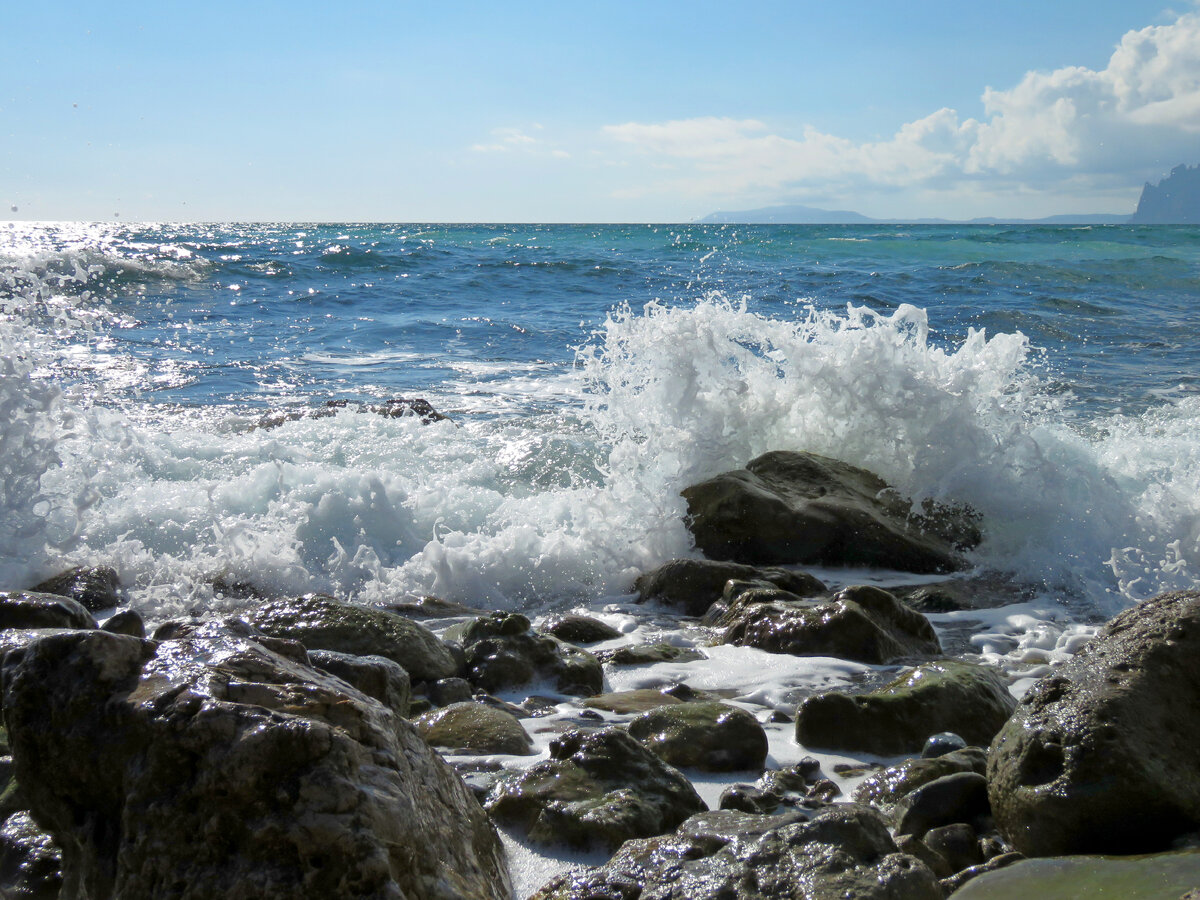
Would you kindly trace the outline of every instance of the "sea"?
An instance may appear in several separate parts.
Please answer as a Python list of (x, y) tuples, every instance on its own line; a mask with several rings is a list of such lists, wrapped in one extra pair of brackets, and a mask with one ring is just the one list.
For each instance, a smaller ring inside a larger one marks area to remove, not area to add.
[[(609, 673), (612, 690), (686, 680), (754, 708), (794, 709), (798, 696), (852, 680), (870, 667), (715, 646), (694, 628), (634, 604), (633, 579), (672, 558), (694, 555), (681, 489), (774, 450), (814, 451), (872, 470), (910, 497), (966, 502), (980, 514), (984, 536), (962, 577), (1013, 586), (1012, 603), (985, 612), (931, 616), (941, 633), (961, 635), (960, 651), (1000, 665), (1018, 693), (1080, 646), (1108, 616), (1165, 590), (1197, 587), (1200, 567), (1200, 228), (1157, 226), (156, 224), (0, 222), (0, 589), (21, 590), (74, 564), (112, 565), (130, 605), (148, 619), (238, 612), (250, 593), (295, 595), (319, 590), (356, 603), (383, 604), (431, 596), (484, 609), (590, 612), (618, 626), (625, 637), (707, 647), (708, 661)], [(446, 418), (386, 417), (371, 410), (395, 399), (424, 399)], [(512, 843), (529, 887), (557, 865)], [(821, 571), (828, 584), (895, 582), (897, 573)], [(802, 751), (782, 726), (771, 738), (776, 763)]]

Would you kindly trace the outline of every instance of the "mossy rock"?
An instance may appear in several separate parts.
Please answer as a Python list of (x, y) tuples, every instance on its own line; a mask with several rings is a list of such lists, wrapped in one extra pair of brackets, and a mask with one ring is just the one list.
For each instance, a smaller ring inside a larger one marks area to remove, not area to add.
[(761, 770), (768, 751), (768, 740), (764, 729), (751, 714), (742, 709), (718, 702), (690, 702), (662, 707), (644, 713), (629, 724), (629, 733), (671, 765), (713, 771)]
[(708, 808), (687, 779), (619, 728), (611, 727), (589, 732), (577, 729), (550, 743), (550, 758), (495, 784), (484, 805), (496, 820), (525, 829), (533, 841), (548, 843), (565, 842), (574, 846), (614, 849), (629, 839), (666, 833), (690, 816)]
[(900, 658), (940, 654), (941, 648), (932, 626), (924, 616), (906, 607), (888, 592), (869, 586), (854, 586), (843, 590), (828, 602), (795, 604), (774, 602), (752, 603), (730, 611), (726, 616), (733, 619), (723, 637), (724, 643), (799, 656), (826, 656), (874, 664), (884, 664)]
[(271, 601), (247, 613), (247, 621), (266, 635), (298, 641), (310, 650), (329, 650), (363, 656), (378, 655), (398, 663), (417, 681), (435, 680), (457, 674), (457, 667), (448, 647), (429, 629), (402, 616), (376, 609), (344, 603), (326, 595), (310, 594), (299, 598)]
[(916, 667), (874, 692), (856, 695), (835, 691), (805, 699), (796, 715), (796, 739), (805, 746), (887, 755), (919, 751), (930, 735), (951, 730), (973, 744), (986, 746), (1007, 721), (1016, 705), (997, 669), (961, 660), (941, 660)]
[(854, 792), (854, 800), (886, 808), (892, 806), (910, 792), (941, 777), (962, 772), (972, 772), (982, 775), (986, 773), (987, 756), (984, 750), (978, 747), (969, 747), (933, 758), (912, 758), (868, 776)]
[(534, 752), (531, 740), (518, 719), (510, 713), (482, 703), (468, 701), (451, 704), (443, 708), (424, 714), (414, 721), (415, 728), (429, 744), (456, 754), (471, 755), (529, 755)]

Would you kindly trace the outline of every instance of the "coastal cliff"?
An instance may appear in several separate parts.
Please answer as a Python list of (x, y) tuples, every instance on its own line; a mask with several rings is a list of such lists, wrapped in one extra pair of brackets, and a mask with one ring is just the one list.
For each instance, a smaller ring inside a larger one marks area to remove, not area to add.
[(1155, 185), (1145, 184), (1135, 213), (1129, 220), (1129, 224), (1200, 224), (1200, 165), (1189, 167), (1183, 163), (1173, 168), (1168, 177)]

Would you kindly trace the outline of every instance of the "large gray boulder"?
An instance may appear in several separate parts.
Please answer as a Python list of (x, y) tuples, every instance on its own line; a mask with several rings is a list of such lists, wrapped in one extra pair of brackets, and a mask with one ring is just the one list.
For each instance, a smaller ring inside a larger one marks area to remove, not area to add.
[(246, 620), (266, 635), (298, 641), (310, 650), (329, 650), (363, 656), (378, 655), (398, 663), (416, 681), (434, 681), (457, 674), (457, 666), (449, 648), (427, 628), (405, 617), (381, 610), (341, 602), (327, 595), (311, 594), (299, 598), (271, 601), (247, 612)]
[(947, 572), (964, 567), (958, 552), (975, 546), (981, 539), (975, 515), (963, 507), (926, 503), (917, 509), (876, 475), (838, 460), (810, 453), (775, 451), (752, 460), (745, 469), (728, 472), (684, 490), (690, 527), (698, 549), (710, 558), (756, 565), (794, 564), (877, 567), (917, 573)]
[(906, 607), (888, 592), (869, 586), (854, 586), (843, 590), (826, 602), (745, 602), (756, 600), (755, 592), (749, 592), (736, 599), (721, 621), (728, 623), (722, 639), (725, 643), (799, 656), (828, 656), (875, 664), (884, 664), (900, 658), (940, 654), (941, 647), (933, 627), (924, 616)]
[(753, 900), (851, 898), (858, 900), (942, 900), (943, 892), (934, 873), (918, 859), (898, 852), (881, 815), (869, 808), (848, 804), (828, 808), (806, 822), (801, 814), (761, 815), (728, 810), (693, 817), (671, 836), (628, 842), (605, 866), (581, 873), (559, 876), (532, 896), (529, 900), (609, 900)]
[(688, 780), (619, 728), (611, 727), (589, 732), (576, 729), (550, 743), (550, 758), (503, 780), (493, 788), (485, 807), (497, 820), (523, 828), (534, 841), (615, 848), (627, 840), (666, 833), (706, 806)]
[(992, 745), (988, 765), (989, 793), (998, 828), (1016, 849), (1032, 857), (1081, 853), (1127, 853), (1168, 849), (1175, 837), (1200, 827), (1200, 661), (1200, 590), (1163, 594), (1121, 613), (1056, 673), (1033, 685)]
[(56, 594), (27, 591), (0, 591), (0, 630), (53, 629), (93, 629), (97, 627), (97, 622), (88, 610), (76, 600)]
[(818, 579), (806, 573), (775, 567), (756, 567), (733, 562), (685, 558), (670, 561), (638, 578), (634, 584), (640, 601), (652, 600), (678, 607), (687, 615), (700, 616), (721, 598), (729, 581), (759, 582), (768, 584), (799, 597), (809, 597), (823, 592), (826, 588)]
[(302, 897), (423, 898), (508, 898), (510, 891), (499, 838), (463, 782), (430, 750), (407, 722), (350, 686), (214, 624), (178, 639), (155, 642), (99, 631), (52, 634), (7, 654), (3, 664), (4, 707), (22, 799), (63, 851), (63, 897), (111, 900)]
[(928, 737), (939, 732), (954, 731), (971, 743), (985, 746), (1004, 725), (1016, 704), (998, 670), (963, 660), (946, 659), (920, 665), (876, 691), (857, 695), (834, 691), (807, 698), (796, 712), (796, 739), (806, 746), (885, 755), (919, 751)]

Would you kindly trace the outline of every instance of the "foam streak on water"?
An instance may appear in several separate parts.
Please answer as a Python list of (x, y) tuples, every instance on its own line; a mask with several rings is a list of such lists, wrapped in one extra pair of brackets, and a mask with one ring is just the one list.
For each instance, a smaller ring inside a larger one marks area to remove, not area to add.
[[(982, 513), (987, 534), (974, 563), (1050, 587), (1099, 616), (1168, 587), (1192, 586), (1200, 559), (1200, 453), (1194, 440), (1200, 405), (1186, 377), (1165, 377), (1189, 353), (1176, 338), (1198, 324), (1181, 303), (1198, 270), (1196, 239), (1119, 228), (1075, 251), (1062, 238), (1028, 229), (1001, 236), (968, 229), (880, 235), (869, 229), (686, 230), (664, 235), (650, 229), (472, 229), (143, 226), (10, 226), (0, 246), (0, 587), (21, 587), (71, 561), (115, 564), (142, 609), (157, 616), (212, 602), (216, 575), (282, 591), (326, 590), (367, 602), (426, 592), (478, 605), (513, 606), (570, 598), (590, 602), (628, 590), (636, 573), (690, 550), (679, 489), (774, 449), (812, 450), (872, 469), (910, 495), (966, 501)], [(430, 425), (345, 409), (332, 417), (299, 419), (270, 430), (251, 427), (268, 407), (314, 408), (333, 396), (366, 401), (419, 392), (454, 419)], [(1151, 238), (1160, 261), (1154, 290), (1118, 308), (1105, 289), (1081, 286), (1089, 272), (1118, 258), (1146, 268)], [(1162, 346), (1139, 355), (1128, 348), (1148, 337), (1131, 316), (1151, 321)], [(1016, 287), (1055, 270), (1044, 296), (1026, 296)]]

